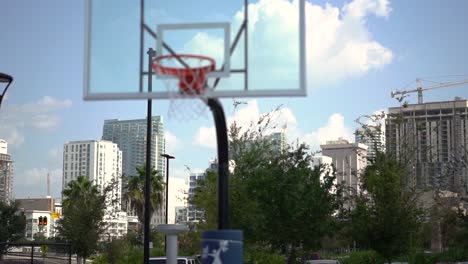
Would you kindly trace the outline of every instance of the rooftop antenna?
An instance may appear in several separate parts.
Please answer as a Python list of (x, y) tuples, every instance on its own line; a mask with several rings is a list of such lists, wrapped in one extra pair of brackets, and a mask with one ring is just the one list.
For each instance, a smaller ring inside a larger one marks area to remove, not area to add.
[(50, 197), (50, 173), (47, 173), (47, 196)]

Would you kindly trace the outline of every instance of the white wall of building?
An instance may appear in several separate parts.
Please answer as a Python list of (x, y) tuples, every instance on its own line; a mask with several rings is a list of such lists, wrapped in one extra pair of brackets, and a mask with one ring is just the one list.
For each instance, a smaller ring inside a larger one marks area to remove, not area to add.
[[(25, 235), (26, 239), (31, 240), (33, 240), (35, 235), (38, 233), (41, 233), (47, 238), (51, 237), (51, 229), (53, 226), (53, 221), (51, 217), (51, 212), (49, 211), (30, 210), (26, 210), (25, 212), (26, 222)], [(39, 217), (47, 217), (47, 225), (43, 226), (39, 226), (39, 220), (38, 222)]]
[[(70, 181), (75, 180), (80, 176), (85, 176), (102, 190), (113, 181), (117, 181), (118, 186), (113, 194), (120, 200), (122, 196), (121, 194), (122, 164), (122, 153), (116, 144), (109, 141), (99, 140), (91, 140), (89, 141), (75, 141), (64, 144), (63, 157), (63, 184), (62, 189), (66, 188), (66, 187)], [(120, 205), (116, 205), (113, 209), (120, 210)]]
[[(333, 159), (331, 157), (325, 156), (315, 156), (311, 157), (311, 165), (314, 167), (322, 166), (324, 171), (321, 173), (320, 178), (321, 182), (323, 182), (323, 180), (327, 172), (332, 173), (333, 171), (332, 167), (331, 167), (333, 163)], [(336, 185), (336, 178), (334, 182)]]
[(175, 224), (176, 214), (176, 207), (187, 207), (188, 191), (188, 184), (186, 179), (175, 177), (169, 177), (168, 194), (168, 224)]
[(360, 192), (360, 176), (367, 164), (367, 146), (359, 143), (349, 143), (347, 140), (341, 139), (334, 141), (327, 141), (327, 143), (321, 146), (322, 154), (331, 158), (336, 171), (337, 184), (344, 184), (344, 187), (351, 188), (351, 191)]

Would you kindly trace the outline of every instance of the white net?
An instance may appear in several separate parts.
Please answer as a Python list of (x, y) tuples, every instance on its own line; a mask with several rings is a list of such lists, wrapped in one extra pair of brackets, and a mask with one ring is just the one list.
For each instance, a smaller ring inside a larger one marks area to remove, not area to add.
[[(206, 102), (206, 91), (210, 89), (206, 75), (214, 69), (214, 64), (210, 66), (211, 61), (207, 61), (205, 57), (181, 57), (165, 56), (163, 60), (157, 61), (158, 65), (154, 70), (164, 77), (163, 80), (167, 91), (170, 96), (170, 103), (168, 113), (168, 118), (181, 120), (185, 121), (194, 119), (202, 116), (207, 117), (209, 111)], [(181, 60), (187, 65), (182, 65)], [(189, 68), (186, 67), (188, 64)]]

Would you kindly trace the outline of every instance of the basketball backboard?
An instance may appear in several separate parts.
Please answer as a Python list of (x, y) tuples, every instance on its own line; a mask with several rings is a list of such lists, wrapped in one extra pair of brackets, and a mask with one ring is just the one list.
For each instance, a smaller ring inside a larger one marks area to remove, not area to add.
[(192, 54), (210, 57), (215, 60), (215, 71), (209, 74), (207, 97), (259, 97), (282, 96), (306, 96), (305, 70), (305, 0), (231, 0), (227, 1), (213, 0), (86, 0), (84, 78), (84, 100), (146, 99), (165, 99), (182, 97), (180, 93), (168, 90), (163, 76), (155, 74), (152, 80), (152, 91), (148, 93), (148, 59), (147, 52), (150, 47), (157, 51), (157, 56), (174, 54)]

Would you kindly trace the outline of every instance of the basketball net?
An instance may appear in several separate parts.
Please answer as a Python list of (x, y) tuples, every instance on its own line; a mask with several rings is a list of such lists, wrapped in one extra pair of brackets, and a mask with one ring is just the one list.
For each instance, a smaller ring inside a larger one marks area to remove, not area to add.
[[(207, 117), (207, 95), (206, 91), (210, 89), (206, 75), (214, 69), (214, 61), (210, 59), (211, 64), (203, 67), (202, 62), (206, 62), (207, 58), (205, 57), (193, 55), (175, 55), (173, 56), (165, 56), (157, 57), (153, 62), (153, 69), (158, 73), (166, 77), (162, 79), (165, 85), (170, 101), (168, 112), (168, 119), (191, 120), (203, 116)], [(179, 66), (179, 59), (190, 60), (190, 67)], [(177, 65), (177, 67), (167, 66), (169, 65)]]

